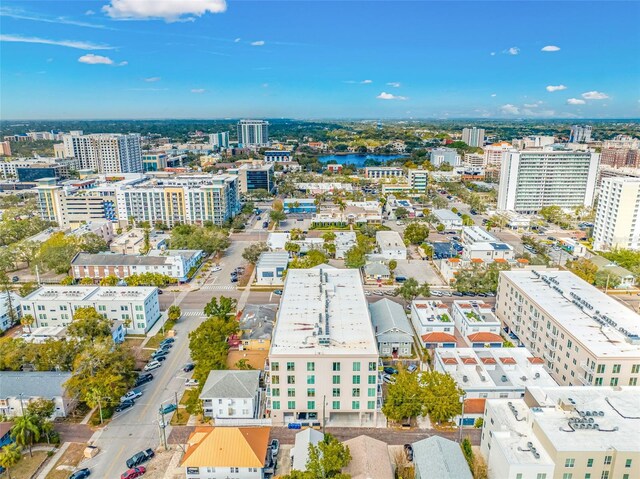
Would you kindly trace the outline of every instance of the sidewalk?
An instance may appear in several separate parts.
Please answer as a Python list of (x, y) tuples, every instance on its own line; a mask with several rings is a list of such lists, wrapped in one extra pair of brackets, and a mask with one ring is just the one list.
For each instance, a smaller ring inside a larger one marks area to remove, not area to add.
[[(71, 443), (69, 442), (64, 442), (54, 455), (49, 458), (47, 463), (39, 473), (36, 477), (36, 479), (45, 479), (47, 475), (51, 472), (53, 468), (64, 454), (69, 447)], [(33, 449), (36, 450), (36, 448)]]

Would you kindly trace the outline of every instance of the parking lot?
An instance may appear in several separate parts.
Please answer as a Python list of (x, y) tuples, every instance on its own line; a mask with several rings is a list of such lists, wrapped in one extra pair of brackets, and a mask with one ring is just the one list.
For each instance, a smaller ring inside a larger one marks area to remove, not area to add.
[(430, 286), (439, 285), (444, 286), (444, 283), (442, 279), (436, 272), (430, 261), (418, 260), (398, 260), (395, 272), (396, 277), (399, 276), (416, 279), (420, 283), (427, 282)]

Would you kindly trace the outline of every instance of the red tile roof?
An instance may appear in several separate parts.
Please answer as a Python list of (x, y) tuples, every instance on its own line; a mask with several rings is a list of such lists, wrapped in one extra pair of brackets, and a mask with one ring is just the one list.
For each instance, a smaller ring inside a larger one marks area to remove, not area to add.
[(477, 364), (477, 362), (475, 358), (471, 357), (461, 357), (460, 359), (462, 360), (463, 364)]
[(500, 357), (500, 361), (504, 364), (516, 364), (516, 360), (512, 357)]
[(485, 409), (485, 405), (486, 399), (482, 398), (468, 398), (470, 399), (465, 399), (464, 404), (464, 410), (465, 414), (483, 414)]
[(454, 357), (445, 357), (441, 359), (444, 364), (458, 364), (458, 362), (456, 358)]
[(480, 358), (483, 364), (496, 364), (496, 362), (495, 358), (491, 357), (482, 357)]
[(536, 357), (527, 357), (528, 361), (533, 364), (544, 364), (544, 360), (542, 358)]
[(423, 334), (421, 338), (424, 343), (454, 343), (457, 341), (453, 335), (441, 332), (433, 332), (424, 335)]
[(469, 341), (473, 343), (483, 343), (502, 342), (503, 340), (501, 336), (497, 334), (493, 333), (483, 332), (478, 332), (480, 333), (475, 333), (468, 336)]

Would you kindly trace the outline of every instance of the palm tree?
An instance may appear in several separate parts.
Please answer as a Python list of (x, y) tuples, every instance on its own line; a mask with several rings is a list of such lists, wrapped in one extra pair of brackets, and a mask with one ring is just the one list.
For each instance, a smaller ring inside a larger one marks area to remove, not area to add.
[(0, 449), (0, 466), (4, 467), (7, 471), (8, 479), (11, 479), (10, 470), (12, 468), (19, 462), (22, 456), (21, 453), (21, 447), (17, 444), (14, 443), (6, 445)]
[(23, 447), (28, 446), (30, 455), (32, 458), (32, 444), (40, 438), (40, 431), (38, 425), (38, 420), (34, 415), (26, 415), (17, 417), (11, 430), (11, 436), (17, 444)]
[(21, 318), (20, 322), (23, 327), (25, 326), (29, 328), (29, 333), (31, 333), (32, 332), (31, 327), (34, 323), (35, 319), (32, 315), (28, 314), (26, 315), (25, 315)]

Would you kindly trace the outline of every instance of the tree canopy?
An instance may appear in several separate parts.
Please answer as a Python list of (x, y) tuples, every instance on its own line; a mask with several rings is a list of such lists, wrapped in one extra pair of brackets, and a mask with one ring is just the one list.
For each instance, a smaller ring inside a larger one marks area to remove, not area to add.
[(410, 244), (418, 245), (424, 242), (428, 237), (429, 233), (429, 229), (425, 224), (418, 222), (412, 222), (405, 228), (404, 237), (405, 241)]
[(252, 244), (245, 248), (242, 254), (243, 259), (244, 259), (250, 263), (255, 265), (258, 261), (259, 258), (262, 253), (268, 251), (269, 249), (266, 243), (262, 242)]
[(230, 243), (228, 236), (228, 231), (214, 225), (202, 226), (187, 224), (183, 224), (174, 227), (171, 232), (170, 247), (174, 249), (181, 249), (202, 250), (208, 254), (213, 254), (225, 250), (229, 247)]

